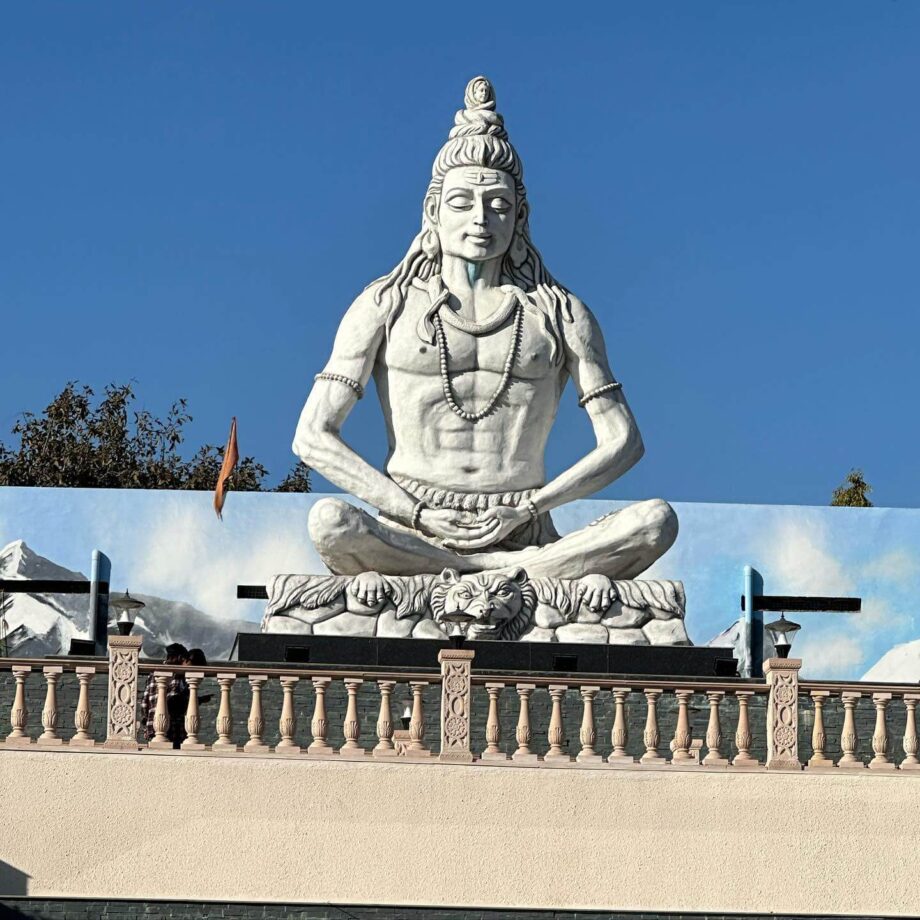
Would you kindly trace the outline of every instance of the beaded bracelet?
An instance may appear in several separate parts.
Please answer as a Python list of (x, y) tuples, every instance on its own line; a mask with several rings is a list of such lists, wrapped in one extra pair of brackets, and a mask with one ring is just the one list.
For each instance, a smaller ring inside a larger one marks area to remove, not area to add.
[(315, 375), (314, 380), (323, 380), (341, 383), (351, 388), (357, 395), (358, 399), (362, 398), (364, 394), (363, 386), (359, 382), (340, 374), (327, 372), (323, 372)]
[(424, 501), (418, 501), (415, 505), (413, 509), (410, 523), (413, 530), (420, 531), (420, 517), (422, 512), (429, 507)]
[(583, 408), (588, 402), (606, 393), (622, 388), (622, 383), (614, 381), (591, 390), (580, 398), (578, 402), (578, 406)]

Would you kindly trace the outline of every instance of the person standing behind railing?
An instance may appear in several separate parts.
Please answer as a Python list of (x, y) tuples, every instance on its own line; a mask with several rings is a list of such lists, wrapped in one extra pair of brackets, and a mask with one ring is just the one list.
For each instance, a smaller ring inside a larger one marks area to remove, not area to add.
[[(185, 738), (184, 719), (189, 697), (189, 687), (183, 675), (174, 673), (169, 682), (167, 693), (167, 705), (170, 721), (167, 736), (176, 749)], [(149, 743), (155, 736), (154, 722), (157, 700), (157, 686), (154, 674), (149, 674), (145, 686), (141, 709), (141, 721), (144, 727), (145, 737)], [(183, 666), (188, 662), (189, 652), (186, 647), (178, 643), (172, 643), (166, 647), (166, 656), (163, 663), (167, 666)]]

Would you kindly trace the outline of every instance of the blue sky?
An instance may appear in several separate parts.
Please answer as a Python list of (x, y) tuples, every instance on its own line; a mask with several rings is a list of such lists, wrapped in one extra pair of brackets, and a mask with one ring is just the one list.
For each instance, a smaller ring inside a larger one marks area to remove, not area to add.
[[(829, 2), (639, 2), (543, 9), (538, 4), (357, 6), (295, 3), (18, 3), (0, 12), (0, 304), (5, 344), (0, 370), (0, 431), (6, 432), (20, 410), (39, 408), (70, 378), (96, 385), (134, 378), (148, 408), (162, 412), (179, 395), (190, 399), (194, 440), (223, 441), (231, 414), (239, 417), (242, 445), (279, 476), (289, 464), (292, 428), (313, 375), (322, 366), (339, 317), (359, 289), (398, 261), (416, 230), (431, 158), (446, 136), (467, 79), (479, 71), (492, 76), (512, 139), (524, 157), (535, 241), (552, 271), (596, 311), (647, 443), (646, 459), (604, 496), (699, 501), (822, 503), (850, 466), (863, 465), (880, 504), (916, 506), (920, 429), (908, 407), (917, 386), (920, 123), (915, 116), (920, 70), (920, 3)], [(548, 459), (553, 472), (591, 447), (590, 432), (569, 391)], [(383, 459), (384, 435), (373, 396), (361, 402), (345, 433), (371, 460)]]

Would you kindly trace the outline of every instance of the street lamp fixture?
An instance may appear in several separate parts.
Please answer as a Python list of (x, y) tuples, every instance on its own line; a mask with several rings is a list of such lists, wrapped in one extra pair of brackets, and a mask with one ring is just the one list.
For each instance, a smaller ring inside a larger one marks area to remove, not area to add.
[(457, 610), (444, 614), (441, 618), (442, 622), (446, 622), (451, 624), (449, 635), (450, 642), (452, 647), (457, 649), (462, 648), (466, 639), (466, 635), (470, 624), (475, 621), (476, 617), (462, 610)]
[(130, 634), (134, 625), (137, 611), (145, 607), (145, 603), (131, 596), (127, 589), (123, 595), (116, 595), (110, 599), (109, 605), (117, 611), (116, 625), (121, 636), (126, 636)]
[(782, 612), (779, 620), (766, 624), (765, 628), (769, 633), (774, 645), (776, 655), (781, 658), (788, 658), (794, 636), (800, 630), (801, 626), (795, 622), (786, 620)]

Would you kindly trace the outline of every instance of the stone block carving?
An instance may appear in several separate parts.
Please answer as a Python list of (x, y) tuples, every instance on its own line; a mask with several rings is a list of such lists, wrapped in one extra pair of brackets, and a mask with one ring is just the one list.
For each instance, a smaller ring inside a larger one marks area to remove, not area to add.
[(471, 687), (470, 683), (471, 665), (475, 653), (465, 649), (446, 649), (439, 652), (438, 659), (441, 664), (442, 678), (441, 751), (438, 759), (449, 761), (471, 762), (473, 758), (470, 745)]
[(802, 768), (798, 753), (798, 697), (799, 693), (798, 674), (802, 663), (800, 659), (769, 658), (764, 664), (764, 672), (770, 686), (767, 721), (767, 769), (798, 770)]
[(278, 575), (268, 583), (269, 600), (262, 624), (262, 632), (392, 637), (444, 638), (447, 634), (445, 617), (462, 611), (472, 617), (467, 634), (470, 639), (479, 639), (657, 645), (690, 645), (684, 624), (685, 599), (682, 583), (673, 581), (613, 581), (601, 575), (589, 575), (579, 579), (532, 578), (521, 568), (507, 573), (492, 571), (462, 574), (448, 567), (439, 575), (393, 576), (370, 572), (352, 576), (326, 575)]
[(109, 673), (107, 735), (104, 747), (128, 750), (138, 750), (136, 717), (138, 680), (138, 661), (142, 640), (140, 636), (109, 636)]

